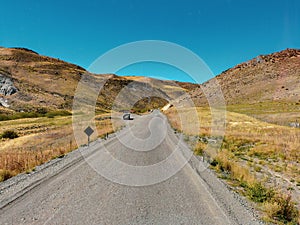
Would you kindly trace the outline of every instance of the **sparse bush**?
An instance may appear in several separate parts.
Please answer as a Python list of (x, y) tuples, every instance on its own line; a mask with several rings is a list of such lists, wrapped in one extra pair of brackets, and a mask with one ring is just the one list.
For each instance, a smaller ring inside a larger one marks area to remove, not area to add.
[(20, 137), (19, 136), (15, 131), (11, 130), (6, 130), (8, 131), (4, 131), (1, 136), (3, 138), (7, 138), (12, 139)]
[(0, 169), (0, 182), (1, 182), (10, 178), (13, 176), (15, 175), (12, 173), (13, 172), (5, 169)]
[(184, 141), (187, 142), (189, 142), (190, 138), (188, 135), (185, 135), (184, 137)]
[(216, 167), (218, 165), (218, 161), (215, 159), (213, 159), (210, 164), (211, 166)]
[(204, 143), (200, 142), (198, 142), (195, 147), (194, 149), (194, 153), (197, 155), (203, 155), (204, 151), (204, 150), (206, 146)]
[(255, 180), (255, 177), (250, 173), (248, 168), (239, 164), (237, 161), (236, 163), (233, 153), (228, 151), (229, 150), (222, 150), (222, 151), (218, 153), (216, 158), (213, 160), (213, 164), (210, 165), (215, 165), (217, 170), (230, 174), (230, 178), (231, 180), (235, 180), (240, 182), (244, 182), (251, 183)]
[(39, 108), (35, 111), (37, 111), (37, 113), (42, 114), (43, 114), (43, 115), (47, 113), (49, 111), (45, 108)]
[(9, 116), (8, 116), (4, 114), (0, 114), (0, 121), (4, 121), (9, 119)]
[(274, 195), (274, 191), (271, 189), (266, 188), (262, 183), (258, 182), (255, 183), (251, 185), (248, 185), (246, 189), (247, 189), (247, 194), (251, 200), (255, 201), (253, 202), (258, 202), (262, 203), (266, 201), (271, 199)]
[(222, 171), (226, 171), (231, 172), (232, 167), (233, 163), (233, 160), (232, 160), (234, 156), (232, 153), (224, 149), (225, 150), (220, 151), (217, 156), (216, 159), (218, 165), (220, 170)]
[(292, 202), (290, 194), (277, 194), (269, 201), (264, 204), (264, 208), (268, 216), (272, 219), (278, 220), (286, 224), (298, 224), (297, 221), (299, 216), (299, 212), (295, 205), (296, 204)]
[(254, 170), (257, 172), (261, 172), (262, 168), (259, 166), (254, 166)]

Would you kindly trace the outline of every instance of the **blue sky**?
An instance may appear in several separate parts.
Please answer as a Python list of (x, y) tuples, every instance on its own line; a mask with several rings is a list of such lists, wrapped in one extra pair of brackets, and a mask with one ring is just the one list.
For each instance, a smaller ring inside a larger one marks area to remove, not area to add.
[[(41, 54), (50, 56), (74, 63), (86, 68), (98, 57), (113, 48), (125, 43), (142, 40), (161, 40), (173, 42), (183, 46), (194, 52), (202, 58), (216, 75), (237, 64), (255, 57), (260, 54), (266, 54), (288, 48), (300, 48), (300, 1), (296, 0), (275, 1), (271, 0), (172, 0), (151, 0), (147, 1), (141, 0), (114, 0), (100, 1), (92, 0), (80, 1), (72, 0), (56, 1), (13, 0), (1, 2), (0, 39), (0, 46), (9, 47), (25, 47), (35, 50)], [(121, 74), (146, 75), (154, 75), (167, 79), (190, 80), (172, 68), (167, 68), (149, 63), (142, 65), (131, 66), (120, 71)], [(203, 76), (203, 81), (209, 80), (211, 75)]]

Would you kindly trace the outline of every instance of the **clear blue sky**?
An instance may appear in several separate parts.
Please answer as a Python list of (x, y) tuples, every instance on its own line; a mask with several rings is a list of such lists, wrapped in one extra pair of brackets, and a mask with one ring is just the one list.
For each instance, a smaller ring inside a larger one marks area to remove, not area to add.
[[(88, 0), (83, 1), (67, 0), (38, 1), (34, 0), (1, 1), (0, 40), (0, 46), (9, 47), (25, 47), (35, 50), (41, 54), (50, 56), (74, 63), (86, 68), (100, 55), (117, 46), (129, 42), (141, 40), (161, 40), (173, 42), (188, 48), (200, 56), (208, 65), (215, 75), (239, 63), (255, 57), (260, 54), (266, 54), (288, 48), (300, 48), (300, 0), (274, 0), (171, 0), (108, 0), (104, 1)], [(139, 66), (124, 69), (123, 73), (141, 74), (150, 75), (160, 73), (160, 66), (149, 65)], [(179, 73), (170, 75), (162, 72), (161, 76), (167, 79), (185, 80)], [(211, 77), (204, 77), (204, 81)]]

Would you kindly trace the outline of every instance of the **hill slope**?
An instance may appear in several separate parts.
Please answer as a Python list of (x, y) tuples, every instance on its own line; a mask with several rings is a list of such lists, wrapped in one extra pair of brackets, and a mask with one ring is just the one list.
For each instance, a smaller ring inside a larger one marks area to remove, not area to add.
[[(261, 55), (247, 62), (239, 64), (236, 66), (223, 72), (219, 75), (216, 78), (221, 87), (226, 103), (230, 105), (235, 104), (251, 104), (261, 102), (270, 102), (274, 101), (285, 102), (300, 102), (300, 50), (292, 49), (286, 49), (286, 50), (268, 55)], [(205, 104), (206, 100), (204, 95), (200, 88), (197, 89), (191, 92), (194, 100), (199, 104)], [(209, 87), (211, 81), (206, 81), (202, 86)]]
[[(54, 110), (71, 110), (74, 96), (77, 86), (83, 75), (88, 79), (88, 82), (93, 83), (96, 87), (105, 81), (105, 84), (100, 92), (96, 108), (100, 111), (106, 111), (110, 110), (118, 93), (125, 87), (132, 91), (132, 95), (138, 96), (148, 90), (149, 95), (149, 100), (148, 107), (151, 108), (152, 101), (154, 106), (163, 106), (168, 101), (178, 97), (185, 92), (194, 89), (197, 85), (182, 83), (178, 82), (164, 81), (148, 78), (139, 77), (139, 80), (132, 77), (121, 77), (111, 74), (98, 75), (90, 73), (83, 68), (76, 65), (65, 62), (61, 60), (39, 55), (39, 54), (31, 50), (22, 48), (0, 48), (0, 113), (11, 113), (23, 111), (26, 112), (42, 112)], [(117, 102), (118, 107), (121, 108), (122, 102)]]
[(261, 55), (244, 63), (239, 64), (236, 66), (223, 72), (215, 78), (208, 81), (202, 84), (197, 88), (190, 92), (191, 97), (197, 106), (208, 105), (207, 98), (203, 93), (203, 89), (207, 90), (207, 94), (212, 102), (217, 98), (214, 89), (214, 79), (217, 80), (221, 88), (228, 110), (246, 114), (267, 122), (283, 125), (287, 125), (296, 121), (300, 121), (300, 50), (294, 49), (287, 49), (280, 52), (267, 55)]

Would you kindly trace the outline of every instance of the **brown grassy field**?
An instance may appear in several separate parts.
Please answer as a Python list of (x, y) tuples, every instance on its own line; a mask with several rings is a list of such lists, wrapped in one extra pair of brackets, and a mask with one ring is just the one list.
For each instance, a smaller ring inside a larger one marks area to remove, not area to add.
[[(14, 139), (4, 138), (0, 139), (1, 144), (0, 147), (0, 181), (5, 180), (19, 173), (32, 171), (37, 166), (57, 157), (62, 157), (67, 153), (77, 148), (78, 148), (73, 134), (72, 121), (72, 116), (66, 116), (62, 117), (46, 118), (48, 117), (30, 118), (5, 121), (0, 121), (0, 134), (2, 134), (6, 131), (11, 130), (17, 133), (19, 137)], [(99, 137), (103, 137), (108, 133), (112, 133), (114, 129), (107, 114), (96, 115), (96, 125)]]
[[(247, 115), (235, 112), (226, 111), (226, 124), (225, 135), (220, 149), (215, 157), (209, 159), (211, 166), (217, 173), (222, 178), (233, 188), (258, 203), (257, 207), (263, 211), (265, 219), (279, 224), (284, 223), (297, 224), (295, 218), (288, 220), (288, 216), (298, 217), (298, 212), (292, 202), (300, 203), (300, 129), (264, 122)], [(205, 107), (198, 107), (197, 110), (200, 123), (200, 130), (189, 131), (187, 139), (193, 147), (196, 154), (207, 156), (211, 153), (206, 151), (207, 144), (205, 137), (216, 138), (211, 135), (211, 113), (209, 108)], [(166, 114), (172, 126), (180, 132), (186, 128), (182, 126), (179, 115), (182, 112), (188, 119), (193, 117), (188, 114), (193, 112), (193, 108), (187, 108), (177, 109), (171, 108)], [(291, 213), (280, 219), (280, 214), (284, 214), (283, 211)], [(288, 205), (283, 206), (281, 202), (285, 202)], [(267, 195), (272, 192), (272, 197)], [(234, 109), (233, 105), (229, 110)], [(194, 121), (188, 121), (190, 124)], [(234, 111), (241, 110), (241, 108)]]

